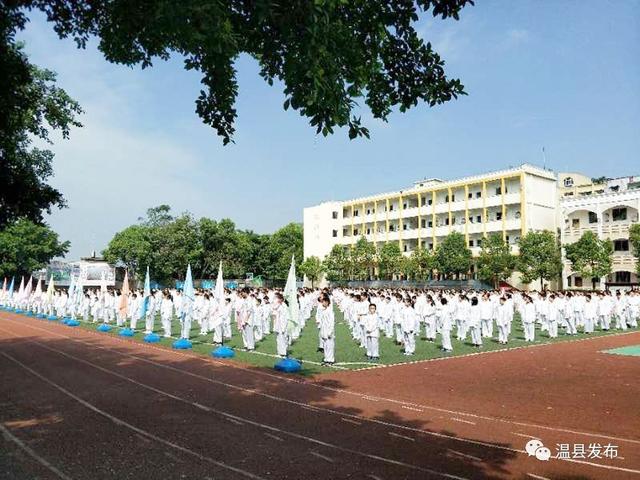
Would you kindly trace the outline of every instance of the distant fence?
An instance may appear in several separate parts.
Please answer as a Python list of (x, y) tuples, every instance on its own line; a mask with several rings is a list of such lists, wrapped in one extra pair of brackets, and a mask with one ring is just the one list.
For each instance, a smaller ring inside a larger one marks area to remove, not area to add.
[(333, 287), (364, 288), (394, 288), (417, 289), (433, 289), (470, 290), (493, 290), (492, 286), (486, 283), (476, 280), (446, 280), (418, 281), (396, 280), (392, 281), (378, 280), (373, 281), (356, 281), (328, 282)]

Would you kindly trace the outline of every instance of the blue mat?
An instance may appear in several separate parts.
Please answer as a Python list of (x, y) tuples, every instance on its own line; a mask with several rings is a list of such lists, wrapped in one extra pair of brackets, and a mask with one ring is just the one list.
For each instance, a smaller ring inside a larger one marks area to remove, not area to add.
[(286, 358), (277, 362), (273, 367), (278, 371), (289, 373), (298, 373), (301, 369), (301, 363), (294, 359)]
[(225, 346), (220, 346), (211, 352), (211, 356), (215, 358), (232, 358), (235, 356), (235, 352), (232, 348)]
[(98, 331), (103, 332), (109, 332), (112, 328), (112, 326), (106, 324), (102, 324), (97, 327), (97, 329)]
[(154, 333), (146, 334), (143, 340), (148, 343), (156, 343), (160, 341), (160, 336)]
[(120, 330), (118, 334), (121, 336), (130, 337), (134, 336), (135, 332), (132, 329), (128, 328), (124, 328)]
[(46, 320), (53, 321), (57, 321), (57, 317), (55, 315), (51, 315), (46, 317), (48, 319)]
[(69, 319), (66, 323), (67, 326), (72, 327), (76, 327), (80, 325), (80, 322), (77, 320), (73, 319)]
[(192, 347), (192, 342), (187, 339), (185, 339), (181, 338), (173, 343), (172, 346), (175, 349), (191, 349)]

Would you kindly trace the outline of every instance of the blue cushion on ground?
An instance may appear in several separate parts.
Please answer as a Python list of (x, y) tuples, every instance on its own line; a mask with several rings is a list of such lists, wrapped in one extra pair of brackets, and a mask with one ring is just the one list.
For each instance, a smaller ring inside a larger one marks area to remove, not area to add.
[(211, 354), (214, 358), (232, 358), (236, 355), (233, 349), (229, 347), (225, 346), (220, 346), (212, 351)]
[(132, 329), (128, 328), (124, 328), (119, 331), (119, 335), (122, 336), (130, 337), (134, 336), (135, 332)]
[(21, 314), (24, 312), (20, 309), (16, 309), (13, 311), (17, 314)]
[(287, 373), (298, 373), (301, 369), (301, 363), (294, 359), (286, 358), (277, 362), (274, 367), (276, 370)]
[(112, 328), (112, 326), (106, 324), (102, 324), (97, 327), (97, 329), (98, 331), (103, 332), (109, 332)]
[(46, 316), (47, 320), (52, 321), (56, 321), (57, 319), (58, 318), (54, 315)]
[(156, 343), (160, 341), (160, 336), (154, 333), (146, 334), (143, 340), (148, 343)]
[(46, 318), (46, 315), (41, 313), (40, 313), (36, 315), (37, 318), (42, 319)]
[(191, 349), (192, 347), (192, 343), (187, 339), (185, 339), (181, 338), (173, 343), (172, 346), (175, 349)]
[(73, 319), (69, 319), (66, 323), (66, 325), (71, 327), (75, 327), (80, 325), (80, 322), (77, 320)]

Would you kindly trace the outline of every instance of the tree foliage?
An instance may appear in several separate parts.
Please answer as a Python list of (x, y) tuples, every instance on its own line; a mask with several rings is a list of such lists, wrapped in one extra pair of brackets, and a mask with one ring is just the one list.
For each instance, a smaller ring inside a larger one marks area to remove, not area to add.
[(435, 256), (438, 272), (449, 278), (454, 276), (458, 277), (462, 274), (468, 273), (472, 264), (472, 253), (468, 247), (464, 235), (458, 232), (451, 232), (438, 245), (436, 249)]
[(303, 261), (300, 266), (300, 272), (308, 278), (311, 282), (312, 288), (317, 280), (319, 279), (326, 270), (325, 266), (321, 259), (316, 256), (310, 256)]
[(571, 244), (565, 245), (565, 251), (566, 257), (572, 264), (572, 269), (582, 277), (591, 279), (594, 290), (597, 279), (611, 273), (613, 260), (613, 241), (606, 239), (599, 239), (594, 232), (588, 231), (583, 234), (579, 240)]
[(516, 263), (515, 257), (511, 254), (509, 246), (500, 233), (494, 233), (485, 238), (482, 244), (481, 251), (477, 261), (478, 269), (478, 277), (483, 280), (492, 284), (495, 289), (499, 286), (499, 282), (504, 281), (509, 278), (515, 269)]
[(351, 275), (351, 270), (349, 248), (342, 245), (334, 245), (329, 253), (325, 258), (323, 262), (327, 270), (327, 279), (330, 281), (341, 281), (350, 279)]
[(640, 223), (635, 223), (630, 226), (629, 235), (629, 241), (631, 245), (633, 254), (636, 259), (636, 271), (640, 276)]
[(380, 249), (378, 262), (379, 274), (380, 278), (388, 280), (392, 280), (394, 276), (400, 274), (403, 270), (403, 255), (400, 249), (398, 242), (386, 242)]
[(415, 248), (408, 259), (408, 276), (417, 281), (423, 281), (428, 279), (432, 274), (437, 265), (435, 256), (428, 250), (421, 246)]
[(350, 251), (351, 260), (350, 260), (355, 278), (359, 280), (368, 280), (372, 278), (377, 261), (377, 254), (375, 246), (373, 243), (367, 241), (364, 236), (363, 236), (358, 239), (356, 243)]
[(130, 226), (115, 234), (103, 253), (106, 260), (112, 263), (121, 263), (142, 279), (148, 265), (153, 279), (164, 282), (183, 278), (187, 264), (191, 264), (195, 278), (215, 278), (220, 260), (223, 264), (224, 273), (227, 278), (243, 278), (249, 272), (274, 280), (282, 280), (286, 278), (292, 255), (296, 256), (298, 267), (302, 260), (302, 226), (298, 224), (289, 224), (271, 235), (258, 235), (253, 232), (237, 229), (235, 223), (228, 218), (217, 221), (207, 218), (196, 219), (188, 212), (174, 217), (169, 206), (163, 205), (148, 210), (146, 217), (140, 218), (138, 224)]
[(35, 139), (51, 144), (50, 130), (58, 130), (63, 138), (67, 138), (72, 127), (82, 125), (75, 119), (81, 112), (80, 106), (68, 96), (66, 92), (55, 85), (56, 75), (52, 71), (39, 68), (29, 62), (22, 45), (15, 40), (16, 30), (23, 27), (26, 20), (24, 15), (7, 6), (7, 2), (0, 5), (0, 228), (19, 219), (25, 218), (37, 222), (42, 222), (44, 212), (50, 213), (52, 208), (66, 206), (62, 194), (47, 183), (52, 174), (52, 160), (54, 156), (50, 150), (33, 147)]
[(20, 219), (0, 231), (0, 276), (19, 275), (27, 275), (46, 266), (54, 257), (62, 257), (68, 252), (70, 245), (68, 241), (60, 242), (58, 235), (47, 226), (24, 219)]
[(172, 54), (183, 56), (185, 69), (200, 72), (202, 88), (196, 102), (196, 111), (205, 123), (214, 128), (225, 144), (232, 141), (237, 113), (235, 108), (238, 86), (235, 62), (241, 54), (248, 54), (258, 62), (261, 76), (270, 86), (279, 81), (283, 88), (285, 109), (292, 108), (308, 119), (317, 132), (326, 135), (333, 133), (335, 127), (347, 127), (350, 138), (370, 135), (357, 113), (362, 101), (375, 117), (385, 121), (393, 110), (405, 111), (421, 103), (434, 107), (465, 93), (461, 81), (446, 77), (443, 59), (418, 34), (415, 27), (421, 16), (429, 12), (434, 17), (458, 19), (460, 11), (474, 0), (419, 0), (415, 1), (377, 0), (326, 0), (286, 2), (236, 0), (227, 2), (208, 0), (178, 2), (171, 0), (120, 0), (25, 0), (9, 3), (4, 12), (20, 18), (12, 27), (22, 28), (25, 8), (44, 11), (60, 37), (72, 37), (82, 48), (93, 35), (99, 39), (99, 48), (109, 62), (150, 67), (156, 59), (165, 60)]
[(549, 281), (558, 277), (562, 270), (561, 252), (553, 232), (546, 230), (539, 232), (531, 231), (519, 239), (519, 246), (518, 269), (522, 275), (522, 282), (529, 283), (539, 278), (541, 289), (544, 288), (544, 280)]

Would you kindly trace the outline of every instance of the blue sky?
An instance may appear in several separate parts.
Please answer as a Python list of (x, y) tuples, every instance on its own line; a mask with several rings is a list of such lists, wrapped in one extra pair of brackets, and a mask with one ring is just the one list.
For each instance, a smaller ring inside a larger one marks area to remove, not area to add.
[(238, 59), (239, 79), (238, 119), (235, 145), (224, 147), (214, 131), (202, 124), (193, 109), (199, 89), (199, 74), (184, 71), (180, 57), (143, 71), (107, 63), (93, 44), (79, 51), (71, 40), (59, 40), (43, 17), (35, 14), (21, 37), (33, 62), (58, 72), (58, 83), (84, 106), (83, 128), (74, 130), (69, 141), (56, 140), (53, 184), (63, 190), (70, 208), (53, 213), (47, 221), (71, 244), (70, 260), (104, 248), (114, 233), (135, 221), (148, 207), (167, 202), (178, 212), (187, 210), (198, 216), (233, 219), (240, 227), (268, 233), (291, 221), (302, 221), (302, 207), (325, 201), (402, 188), (423, 177), (453, 178), (525, 163), (542, 164), (542, 145), (547, 149), (547, 166), (560, 171), (581, 171), (591, 176), (640, 174), (640, 1), (478, 1), (476, 6), (465, 9), (459, 22), (423, 17), (418, 28), (446, 60), (448, 75), (460, 77), (470, 95), (431, 110), (424, 105), (404, 114), (394, 113), (387, 125), (362, 113), (372, 132), (371, 140), (349, 141), (345, 130), (327, 138), (319, 136), (297, 112), (282, 110), (282, 86), (268, 87), (258, 75), (256, 63), (248, 57)]

